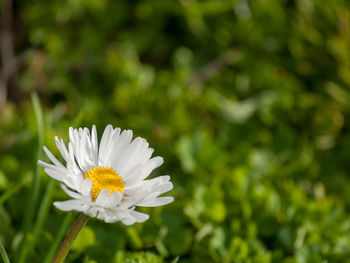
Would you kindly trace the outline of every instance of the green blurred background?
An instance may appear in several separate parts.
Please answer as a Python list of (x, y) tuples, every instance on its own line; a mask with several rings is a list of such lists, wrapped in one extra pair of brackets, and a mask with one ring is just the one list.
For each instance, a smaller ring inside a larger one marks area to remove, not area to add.
[(59, 243), (77, 214), (61, 212), (52, 206), (53, 200), (63, 200), (67, 198), (57, 183), (36, 166), (37, 159), (43, 157), (40, 145), (44, 144), (58, 156), (53, 140), (56, 135), (67, 141), (69, 127), (91, 126), (96, 123), (100, 135), (107, 124), (133, 130), (135, 135), (145, 137), (166, 162), (153, 175), (170, 174), (175, 187), (171, 194), (176, 201), (164, 207), (140, 210), (151, 214), (150, 221), (130, 227), (91, 220), (75, 244), (66, 262), (224, 262), (290, 263), (323, 262), (350, 262), (350, 3), (345, 0), (166, 0), (50, 0), (2, 0), (1, 14), (0, 137), (0, 238), (13, 262), (49, 262)]

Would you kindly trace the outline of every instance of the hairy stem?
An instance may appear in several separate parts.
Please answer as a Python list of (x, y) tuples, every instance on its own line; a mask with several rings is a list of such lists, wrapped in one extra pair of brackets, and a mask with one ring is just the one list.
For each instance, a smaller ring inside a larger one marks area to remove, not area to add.
[(70, 230), (66, 237), (59, 248), (52, 262), (53, 263), (58, 263), (63, 262), (63, 261), (67, 255), (71, 248), (74, 241), (80, 232), (87, 222), (89, 218), (88, 216), (82, 213), (81, 213)]

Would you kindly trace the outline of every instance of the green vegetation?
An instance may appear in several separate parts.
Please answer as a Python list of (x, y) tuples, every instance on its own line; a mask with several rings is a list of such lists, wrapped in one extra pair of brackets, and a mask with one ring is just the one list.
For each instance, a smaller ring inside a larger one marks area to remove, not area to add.
[[(12, 30), (14, 57), (17, 63), (6, 82), (7, 100), (1, 105), (0, 122), (0, 238), (12, 262), (49, 262), (77, 214), (64, 213), (52, 207), (53, 200), (64, 200), (68, 196), (36, 164), (38, 157), (43, 158), (41, 144), (45, 145), (58, 157), (54, 141), (56, 135), (67, 141), (69, 126), (97, 126), (100, 135), (107, 124), (133, 130), (135, 135), (145, 137), (165, 162), (153, 175), (170, 174), (174, 183), (174, 202), (164, 207), (140, 209), (152, 216), (147, 222), (129, 227), (91, 219), (67, 258), (67, 262), (186, 262), (291, 263), (350, 262), (350, 3), (345, 0), (222, 0), (140, 0), (136, 1), (88, 0), (21, 0), (13, 2)], [(2, 76), (13, 60), (7, 61), (2, 53)], [(8, 7), (4, 4), (1, 13), (4, 18)]]

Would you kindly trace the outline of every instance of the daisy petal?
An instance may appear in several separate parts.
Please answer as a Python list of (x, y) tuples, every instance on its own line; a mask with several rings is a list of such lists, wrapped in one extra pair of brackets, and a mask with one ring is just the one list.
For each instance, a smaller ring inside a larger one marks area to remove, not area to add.
[(48, 157), (56, 166), (60, 167), (64, 167), (54, 156), (47, 148), (48, 147), (44, 146), (43, 147), (45, 153)]
[(108, 196), (107, 200), (105, 204), (106, 209), (107, 208), (111, 208), (117, 206), (121, 200), (123, 196), (123, 194), (117, 191), (114, 192)]
[(159, 194), (161, 194), (169, 191), (173, 189), (173, 184), (170, 182), (166, 182), (168, 183), (165, 183), (161, 185), (160, 185), (153, 190), (153, 192), (155, 192)]
[(64, 175), (56, 169), (46, 168), (44, 170), (48, 175), (54, 179), (58, 180), (59, 181), (63, 181), (64, 179)]
[(85, 196), (91, 196), (90, 191), (91, 193), (92, 184), (92, 180), (88, 178), (87, 178), (83, 180), (80, 187), (80, 193)]
[(149, 207), (153, 207), (165, 205), (170, 203), (174, 201), (174, 198), (172, 197), (159, 197), (161, 198), (156, 198), (152, 200), (143, 202), (136, 204), (138, 206)]
[(98, 147), (98, 142), (97, 135), (96, 126), (94, 125), (93, 124), (91, 136), (92, 149), (97, 153)]
[(151, 172), (156, 168), (163, 164), (163, 158), (158, 156), (149, 160), (143, 167), (141, 172), (140, 173), (136, 173), (132, 176), (128, 177), (127, 179), (128, 184), (134, 184), (138, 182), (143, 180), (148, 177)]
[(106, 152), (108, 141), (109, 143), (111, 133), (113, 129), (112, 125), (107, 125), (103, 133), (100, 144), (99, 151), (99, 156), (101, 159), (105, 159)]
[(109, 190), (107, 189), (103, 189), (98, 195), (95, 201), (95, 204), (100, 206), (105, 207), (108, 202)]
[(55, 207), (63, 211), (70, 211), (74, 210), (76, 211), (80, 211), (80, 212), (84, 210), (83, 207), (83, 206), (80, 200), (77, 200), (73, 199), (75, 200), (70, 200), (59, 202), (54, 202)]
[(61, 187), (64, 191), (66, 193), (71, 197), (76, 199), (80, 199), (81, 198), (81, 194), (78, 193), (69, 189), (68, 188), (65, 184), (62, 184), (60, 185)]
[(145, 221), (149, 219), (149, 215), (147, 214), (132, 210), (131, 209), (130, 214), (134, 219), (135, 221), (140, 223)]
[(134, 224), (136, 221), (133, 217), (129, 216), (121, 220), (121, 221), (123, 224), (128, 226)]
[(59, 139), (56, 135), (55, 140), (56, 146), (57, 148), (60, 152), (62, 156), (65, 160), (66, 161), (68, 161), (68, 156), (69, 156), (66, 145), (64, 144), (63, 140), (59, 140)]

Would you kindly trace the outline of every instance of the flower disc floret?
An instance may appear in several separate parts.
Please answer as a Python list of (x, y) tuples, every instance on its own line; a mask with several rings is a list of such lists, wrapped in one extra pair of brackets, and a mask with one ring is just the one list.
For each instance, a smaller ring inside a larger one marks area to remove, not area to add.
[(95, 167), (91, 169), (86, 172), (84, 177), (92, 180), (91, 196), (95, 200), (102, 190), (105, 189), (109, 190), (109, 195), (116, 191), (123, 193), (124, 191), (124, 182), (120, 176), (118, 174), (113, 168), (100, 166), (99, 167)]

